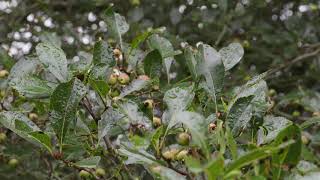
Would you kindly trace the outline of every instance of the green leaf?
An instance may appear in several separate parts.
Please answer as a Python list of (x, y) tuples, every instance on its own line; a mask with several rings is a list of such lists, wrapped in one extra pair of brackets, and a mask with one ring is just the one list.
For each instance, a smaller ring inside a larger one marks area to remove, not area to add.
[(223, 157), (218, 157), (218, 158), (209, 162), (206, 166), (205, 171), (207, 175), (209, 180), (213, 180), (217, 179), (217, 177), (221, 176), (223, 174), (224, 168), (224, 161)]
[(151, 121), (141, 112), (138, 106), (135, 102), (131, 101), (127, 101), (129, 102), (124, 102), (119, 105), (119, 109), (120, 108), (122, 113), (125, 114), (131, 124), (138, 124), (145, 125), (143, 126), (147, 129), (151, 129), (152, 127)]
[(76, 114), (78, 106), (81, 100), (86, 94), (86, 88), (79, 79), (74, 79), (68, 82), (59, 84), (59, 85), (54, 91), (50, 99), (50, 118), (51, 124), (59, 140), (60, 146), (62, 146), (64, 138), (67, 134), (70, 123), (76, 119)]
[(69, 69), (77, 75), (78, 74), (86, 74), (89, 70), (91, 67), (93, 59), (93, 55), (89, 53), (83, 51), (79, 51), (77, 55), (79, 58), (79, 60), (71, 63), (69, 65)]
[(119, 150), (118, 148), (119, 153), (128, 157), (128, 159), (124, 162), (127, 164), (136, 164), (147, 165), (151, 165), (157, 163), (157, 162), (156, 158), (147, 152), (143, 150), (137, 150), (130, 148), (122, 146)]
[(35, 143), (36, 142), (32, 140), (28, 134), (29, 133), (33, 131), (40, 131), (36, 124), (35, 124), (30, 120), (22, 113), (20, 112), (6, 111), (4, 112), (0, 112), (0, 123), (5, 127), (9, 129), (21, 137), (33, 143)]
[(166, 104), (170, 113), (172, 114), (172, 113), (186, 110), (187, 108), (193, 100), (195, 94), (193, 91), (193, 84), (192, 86), (186, 87), (176, 87), (169, 90), (165, 92), (163, 100)]
[(90, 84), (92, 88), (96, 91), (103, 97), (105, 97), (109, 91), (110, 87), (109, 86), (105, 81), (101, 80), (94, 80), (90, 78), (89, 81)]
[(158, 127), (154, 133), (151, 138), (151, 143), (153, 146), (153, 147), (156, 151), (157, 156), (161, 155), (160, 154), (161, 149), (160, 148), (160, 141), (161, 143), (160, 139), (164, 134), (164, 126), (159, 126), (161, 127)]
[(134, 79), (131, 83), (122, 89), (121, 92), (120, 97), (124, 97), (134, 92), (139, 91), (147, 87), (151, 84), (150, 80), (136, 79)]
[(144, 60), (144, 68), (145, 74), (149, 76), (150, 78), (154, 78), (158, 77), (159, 78), (161, 74), (162, 66), (162, 59), (161, 55), (158, 50), (154, 50), (147, 54)]
[(199, 114), (194, 112), (182, 111), (181, 112), (177, 112), (173, 115), (171, 120), (168, 126), (169, 129), (178, 123), (181, 123), (190, 130), (192, 137), (192, 142), (200, 147), (206, 156), (208, 158), (209, 154), (208, 148), (206, 142), (206, 136), (205, 134), (206, 130), (206, 126), (203, 125), (207, 122), (205, 122), (205, 118)]
[(238, 156), (238, 149), (237, 144), (230, 129), (227, 126), (226, 131), (226, 137), (227, 145), (228, 145), (233, 159), (236, 159)]
[(225, 71), (223, 63), (220, 55), (215, 49), (210, 46), (206, 44), (204, 44), (200, 46), (199, 51), (199, 56), (201, 60), (198, 64), (198, 68), (199, 74), (201, 74), (204, 76), (209, 93), (213, 99), (216, 104), (217, 99), (223, 88), (225, 73)]
[(0, 65), (3, 65), (5, 69), (10, 70), (14, 64), (14, 60), (10, 57), (6, 51), (6, 50), (1, 47), (0, 48)]
[(243, 97), (237, 99), (235, 103), (233, 103), (231, 107), (229, 106), (226, 119), (229, 127), (231, 128), (232, 133), (234, 136), (238, 136), (241, 132), (248, 124), (248, 123), (251, 118), (251, 113), (252, 113), (251, 109), (248, 109), (248, 107), (250, 103), (254, 97), (252, 94), (251, 96)]
[(124, 17), (119, 14), (114, 12), (112, 9), (113, 8), (109, 8), (105, 11), (105, 15), (104, 18), (107, 25), (108, 31), (112, 37), (116, 39), (116, 40), (120, 45), (121, 49), (123, 47), (122, 44), (123, 44), (122, 35), (126, 33), (129, 29), (129, 25), (126, 21)]
[(24, 76), (20, 78), (11, 79), (9, 83), (10, 86), (19, 92), (19, 94), (28, 98), (46, 98), (50, 96), (53, 90), (57, 85), (52, 83), (47, 82), (47, 81), (39, 79), (38, 77), (29, 75), (30, 76)]
[(68, 79), (68, 72), (66, 55), (64, 53), (62, 49), (51, 44), (39, 43), (36, 47), (36, 51), (39, 58), (39, 59), (44, 66), (46, 68), (61, 82), (66, 82)]
[(39, 131), (34, 131), (36, 132), (32, 132), (28, 133), (30, 137), (37, 141), (38, 142), (42, 145), (51, 153), (52, 153), (52, 147), (51, 140), (50, 136), (43, 132)]
[(39, 37), (41, 41), (42, 42), (47, 44), (51, 44), (58, 47), (61, 47), (61, 40), (54, 31), (54, 33), (46, 32), (47, 31), (43, 32), (42, 32)]
[(311, 118), (310, 118), (302, 123), (301, 125), (300, 123), (300, 128), (303, 129), (305, 129), (315, 124), (320, 124), (320, 117), (313, 117)]
[(97, 65), (98, 64), (102, 64), (100, 63), (110, 66), (108, 67), (113, 67), (116, 63), (116, 61), (114, 57), (112, 48), (110, 47), (109, 46), (107, 42), (102, 40), (100, 40), (95, 43), (93, 51), (93, 63)]
[(232, 43), (228, 45), (228, 46), (221, 49), (219, 51), (220, 54), (226, 71), (230, 70), (233, 67), (240, 61), (244, 54), (244, 50), (241, 44), (239, 43)]
[(303, 174), (305, 174), (309, 172), (314, 171), (319, 169), (316, 164), (306, 161), (303, 160), (299, 161), (299, 162), (296, 167), (297, 167), (298, 171), (302, 173)]
[(109, 134), (110, 130), (115, 126), (118, 121), (124, 117), (125, 116), (116, 110), (112, 108), (108, 108), (103, 114), (102, 113), (101, 120), (98, 121), (98, 142), (100, 142), (102, 138)]
[(154, 34), (149, 37), (148, 42), (149, 45), (152, 50), (158, 50), (163, 58), (171, 57), (172, 56), (176, 55), (176, 52), (175, 52), (173, 47), (170, 41), (165, 38), (161, 37), (157, 34)]
[(86, 168), (96, 168), (99, 163), (101, 159), (101, 157), (99, 156), (95, 156), (87, 158), (86, 158), (79, 161), (73, 164), (79, 167)]
[(184, 57), (185, 57), (188, 68), (192, 76), (193, 80), (197, 80), (198, 76), (197, 67), (197, 63), (198, 63), (196, 58), (196, 54), (192, 48), (193, 47), (189, 46), (184, 49)]
[(262, 147), (252, 150), (241, 156), (237, 159), (231, 162), (226, 166), (225, 175), (226, 176), (231, 172), (234, 170), (239, 169), (256, 161), (267, 157), (272, 155), (275, 152), (288, 146), (293, 143), (291, 140), (290, 142), (282, 144), (278, 146), (268, 146)]
[(131, 54), (131, 52), (134, 48), (135, 49), (150, 36), (155, 32), (153, 31), (147, 31), (137, 36), (132, 40), (131, 44), (130, 53), (128, 54)]
[[(259, 145), (268, 143), (272, 141), (277, 137), (280, 132), (291, 125), (292, 125), (292, 122), (283, 117), (266, 116), (264, 119), (264, 121), (263, 125), (264, 129), (260, 129), (258, 130), (257, 139), (258, 137), (257, 144)], [(266, 130), (266, 134), (265, 132)]]

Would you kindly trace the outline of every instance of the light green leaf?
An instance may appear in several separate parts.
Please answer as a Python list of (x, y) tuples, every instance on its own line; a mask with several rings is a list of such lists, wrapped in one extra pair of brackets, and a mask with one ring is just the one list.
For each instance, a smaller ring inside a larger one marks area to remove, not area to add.
[(51, 140), (50, 136), (43, 132), (39, 131), (34, 131), (36, 132), (31, 132), (30, 131), (29, 136), (38, 142), (42, 145), (51, 153), (52, 153), (52, 147)]
[(151, 49), (155, 50), (155, 49), (159, 51), (162, 57), (165, 58), (170, 57), (176, 55), (176, 54), (172, 45), (170, 41), (163, 37), (161, 37), (157, 34), (154, 34), (150, 36), (148, 40), (148, 43)]
[(20, 112), (6, 111), (4, 112), (0, 112), (0, 123), (5, 127), (9, 129), (21, 137), (33, 143), (35, 143), (35, 141), (31, 139), (29, 135), (27, 134), (33, 131), (40, 131), (40, 129), (30, 120), (22, 113)]
[(68, 74), (67, 61), (66, 56), (62, 49), (51, 44), (41, 43), (39, 43), (36, 47), (36, 51), (39, 58), (39, 59), (44, 66), (46, 68), (61, 82), (66, 82), (68, 79)]
[(54, 91), (50, 99), (50, 118), (51, 124), (59, 140), (60, 146), (62, 146), (64, 138), (68, 131), (70, 123), (76, 120), (76, 114), (79, 103), (86, 93), (86, 88), (79, 79), (75, 79), (65, 83), (61, 83)]
[(115, 38), (118, 43), (119, 43), (121, 48), (123, 47), (122, 44), (123, 44), (122, 35), (126, 33), (129, 29), (129, 25), (126, 21), (124, 17), (119, 14), (114, 12), (111, 7), (105, 11), (105, 15), (104, 18), (107, 25), (108, 31), (113, 38)]
[(101, 157), (99, 156), (95, 156), (87, 158), (86, 158), (79, 161), (73, 164), (79, 167), (86, 168), (96, 168), (99, 163), (101, 159)]
[(244, 50), (241, 44), (239, 43), (232, 43), (228, 45), (228, 46), (221, 49), (219, 51), (220, 54), (226, 71), (230, 70), (233, 67), (240, 61), (244, 54)]
[(89, 81), (90, 84), (93, 89), (97, 92), (103, 97), (105, 97), (109, 91), (110, 87), (109, 86), (105, 81), (101, 80), (94, 80), (90, 78)]
[(109, 134), (110, 130), (115, 126), (118, 121), (124, 117), (124, 115), (112, 108), (108, 108), (103, 114), (102, 113), (101, 120), (98, 121), (98, 142), (100, 142), (102, 138)]

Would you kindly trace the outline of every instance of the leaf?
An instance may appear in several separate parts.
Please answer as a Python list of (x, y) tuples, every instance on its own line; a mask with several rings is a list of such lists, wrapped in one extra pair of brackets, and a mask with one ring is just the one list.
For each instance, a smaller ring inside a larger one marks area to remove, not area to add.
[(98, 142), (100, 142), (102, 138), (109, 134), (110, 130), (115, 126), (118, 121), (124, 117), (125, 116), (116, 110), (112, 108), (108, 108), (103, 114), (102, 113), (101, 120), (98, 121)]
[(14, 132), (14, 133), (27, 140), (30, 142), (34, 143), (36, 142), (32, 140), (28, 134), (29, 133), (33, 131), (40, 131), (40, 129), (30, 120), (22, 113), (21, 112), (5, 111), (4, 112), (0, 112), (0, 123), (7, 128)]
[(160, 148), (160, 139), (164, 134), (164, 126), (159, 126), (161, 127), (158, 127), (154, 133), (151, 138), (151, 144), (152, 144), (154, 149), (155, 149), (158, 157), (160, 154), (161, 149)]
[(267, 131), (267, 135), (266, 136), (263, 129), (259, 129), (258, 131), (257, 138), (258, 139), (257, 142), (258, 145), (264, 144), (270, 142), (276, 138), (280, 132), (289, 126), (292, 125), (292, 122), (283, 117), (265, 116), (263, 126), (266, 131)]
[(217, 179), (217, 177), (221, 176), (223, 174), (224, 168), (224, 161), (223, 157), (218, 157), (218, 158), (209, 162), (206, 166), (205, 171), (207, 175), (209, 180), (213, 180)]
[(204, 44), (200, 46), (199, 51), (199, 56), (201, 60), (198, 64), (198, 68), (199, 74), (203, 75), (204, 76), (209, 93), (213, 99), (216, 104), (216, 102), (217, 98), (221, 92), (223, 88), (225, 73), (224, 66), (222, 62), (220, 54), (213, 48), (208, 45)]
[(192, 142), (200, 147), (207, 157), (209, 156), (208, 148), (206, 142), (206, 137), (205, 133), (207, 128), (203, 125), (206, 123), (204, 117), (197, 113), (185, 111), (180, 111), (182, 112), (177, 112), (173, 115), (171, 120), (167, 128), (171, 128), (178, 123), (181, 123), (190, 130), (192, 137)]
[(92, 88), (96, 91), (103, 97), (105, 97), (109, 91), (110, 87), (109, 86), (105, 81), (101, 80), (94, 80), (90, 78), (89, 81), (90, 84)]
[(241, 44), (239, 43), (232, 43), (228, 45), (228, 46), (221, 49), (219, 51), (220, 54), (225, 68), (225, 71), (227, 71), (231, 69), (233, 67), (240, 61), (244, 54), (244, 50)]
[(99, 163), (101, 159), (101, 157), (99, 156), (95, 156), (87, 158), (86, 158), (79, 161), (73, 164), (79, 167), (86, 168), (96, 168)]
[(105, 11), (105, 15), (104, 18), (107, 25), (108, 31), (112, 37), (116, 39), (116, 40), (120, 45), (121, 49), (123, 46), (122, 47), (123, 42), (122, 39), (122, 35), (126, 33), (129, 29), (129, 25), (126, 21), (124, 17), (119, 14), (114, 12), (111, 7)]
[(149, 84), (151, 84), (150, 80), (136, 79), (134, 79), (131, 83), (122, 89), (121, 92), (120, 97), (124, 97), (134, 92), (139, 91), (147, 87), (148, 87)]
[(145, 74), (149, 76), (150, 78), (154, 78), (158, 77), (159, 78), (161, 74), (162, 64), (162, 59), (161, 55), (158, 50), (154, 50), (147, 54), (144, 60), (144, 68)]
[(69, 126), (71, 122), (76, 120), (76, 114), (78, 106), (81, 100), (86, 94), (86, 88), (79, 79), (75, 79), (68, 82), (59, 84), (59, 85), (54, 91), (50, 99), (50, 118), (51, 124), (59, 140), (60, 146), (62, 146), (64, 138), (68, 131)]
[(154, 34), (149, 37), (148, 42), (149, 45), (152, 50), (158, 50), (163, 58), (171, 57), (172, 56), (176, 55), (176, 52), (175, 52), (173, 47), (170, 41), (165, 38), (161, 37), (157, 34)]
[(196, 57), (196, 55), (191, 46), (189, 46), (184, 49), (184, 57), (185, 57), (188, 68), (192, 76), (193, 80), (197, 80), (198, 76), (197, 67), (197, 61), (195, 55)]
[(303, 129), (305, 129), (315, 124), (320, 124), (320, 117), (313, 117), (311, 118), (310, 118), (302, 123), (301, 125), (300, 123), (300, 128)]
[(172, 113), (186, 110), (186, 109), (190, 104), (192, 102), (195, 95), (195, 94), (193, 91), (193, 84), (192, 86), (186, 87), (176, 87), (169, 90), (165, 92), (163, 100), (166, 104), (168, 108), (170, 113)]
[(57, 34), (55, 33), (46, 32), (42, 32), (39, 37), (41, 41), (42, 42), (47, 44), (51, 44), (58, 47), (61, 47), (61, 40)]
[(228, 125), (231, 129), (232, 133), (234, 136), (238, 136), (241, 132), (248, 124), (249, 120), (250, 120), (252, 115), (251, 114), (252, 112), (248, 107), (250, 103), (254, 97), (252, 94), (251, 96), (243, 97), (239, 98), (235, 103), (234, 102), (230, 108), (230, 105), (228, 110), (227, 117), (227, 121)]
[(6, 50), (1, 47), (0, 48), (0, 65), (3, 65), (5, 69), (10, 70), (15, 63), (14, 62), (13, 58), (10, 57), (6, 51)]
[(19, 92), (19, 94), (28, 98), (45, 98), (50, 96), (53, 90), (57, 85), (52, 83), (50, 83), (44, 80), (42, 80), (35, 76), (28, 75), (19, 78), (15, 78), (10, 80), (9, 85), (13, 88)]
[(150, 36), (155, 32), (153, 31), (147, 31), (137, 36), (132, 40), (131, 44), (130, 53), (128, 54), (131, 54), (131, 51), (135, 49)]
[(91, 67), (93, 59), (93, 55), (89, 53), (83, 51), (79, 51), (77, 55), (79, 58), (79, 60), (71, 63), (69, 65), (69, 69), (77, 74), (86, 74), (89, 70)]
[(138, 106), (135, 102), (131, 101), (127, 101), (129, 102), (125, 102), (119, 105), (119, 109), (120, 108), (122, 113), (126, 115), (126, 116), (129, 120), (130, 123), (135, 124), (140, 124), (145, 125), (143, 126), (147, 129), (153, 128), (152, 127), (150, 120), (140, 111)]
[(43, 132), (39, 131), (34, 131), (36, 132), (31, 132), (30, 131), (29, 136), (38, 142), (42, 145), (51, 153), (52, 153), (52, 147), (51, 140), (50, 136)]
[(151, 155), (147, 152), (143, 150), (139, 150), (139, 151), (134, 149), (122, 146), (119, 150), (118, 150), (120, 154), (127, 156), (129, 158), (124, 162), (127, 164), (136, 164), (147, 165), (151, 165), (157, 163), (157, 161), (155, 157)]
[(299, 162), (296, 167), (297, 167), (298, 171), (302, 173), (303, 174), (305, 174), (312, 171), (317, 170), (318, 170), (318, 167), (313, 163), (306, 161), (303, 160), (299, 161)]
[(108, 67), (113, 67), (116, 63), (116, 61), (114, 57), (112, 48), (110, 47), (109, 46), (107, 42), (102, 40), (100, 40), (95, 43), (93, 51), (93, 63), (96, 65), (101, 63), (110, 66)]
[(62, 49), (51, 44), (41, 43), (39, 43), (36, 47), (36, 51), (39, 58), (39, 59), (44, 66), (46, 68), (61, 82), (66, 82), (68, 79), (68, 72), (66, 55), (64, 53)]
[(291, 142), (285, 143), (278, 146), (272, 147), (274, 146), (268, 146), (262, 147), (252, 150), (245, 154), (241, 156), (237, 159), (231, 162), (226, 166), (225, 175), (225, 176), (229, 175), (227, 174), (233, 171), (233, 170), (240, 169), (240, 168), (258, 160), (265, 158), (271, 155), (275, 152), (286, 147), (291, 144), (292, 144), (292, 140)]

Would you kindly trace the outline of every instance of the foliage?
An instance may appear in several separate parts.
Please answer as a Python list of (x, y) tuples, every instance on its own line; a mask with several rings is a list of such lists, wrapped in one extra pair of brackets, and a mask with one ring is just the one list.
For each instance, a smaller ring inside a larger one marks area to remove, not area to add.
[[(78, 47), (70, 50), (55, 33), (43, 33), (31, 54), (13, 60), (6, 51), (1, 49), (1, 62), (2, 70), (10, 71), (9, 75), (3, 73), (0, 86), (1, 90), (0, 135), (0, 178), (5, 179), (59, 179), (63, 178), (72, 179), (80, 178), (87, 179), (249, 179), (315, 179), (319, 175), (318, 134), (313, 135), (319, 123), (320, 95), (306, 83), (304, 87), (294, 90), (285, 89), (285, 94), (278, 93), (273, 89), (268, 89), (268, 83), (278, 90), (285, 87), (272, 78), (279, 76), (279, 72), (287, 68), (287, 63), (275, 66), (280, 58), (292, 59), (289, 66), (318, 55), (318, 46), (309, 45), (300, 56), (297, 51), (301, 48), (292, 44), (303, 32), (298, 29), (287, 32), (285, 28), (295, 27), (289, 19), (284, 27), (279, 27), (280, 34), (288, 34), (286, 39), (277, 40), (269, 31), (277, 28), (279, 24), (274, 25), (261, 17), (254, 18), (255, 12), (268, 9), (269, 3), (247, 4), (223, 1), (216, 2), (221, 14), (206, 10), (200, 12), (195, 8), (180, 18), (176, 8), (170, 9), (170, 21), (176, 28), (162, 29), (144, 28), (144, 23), (133, 22), (136, 15), (127, 20), (112, 7), (103, 10), (102, 5), (97, 2), (96, 6), (108, 30), (107, 36), (99, 32), (95, 42), (82, 45), (77, 41)], [(260, 73), (250, 78), (251, 74), (246, 73), (247, 67), (257, 56), (267, 62), (270, 57), (275, 68), (266, 69), (266, 64), (255, 64), (259, 68), (252, 74)], [(193, 20), (187, 23), (194, 24), (199, 17), (204, 19), (203, 28), (182, 30), (188, 18)], [(279, 46), (285, 45), (289, 52), (283, 53), (279, 52), (269, 44)], [(259, 36), (264, 36), (250, 45), (245, 36)], [(181, 39), (171, 36), (170, 32), (184, 36), (189, 43), (183, 42), (180, 47)], [(310, 34), (298, 40), (307, 43), (317, 42), (315, 38), (310, 40)], [(79, 13), (91, 4), (81, 0)], [(300, 77), (308, 77), (309, 67), (306, 67)], [(239, 32), (238, 37), (236, 31), (243, 28), (252, 33), (246, 34)], [(171, 3), (164, 1), (162, 8), (170, 7)], [(214, 22), (206, 16), (212, 16), (221, 20)], [(120, 3), (119, 12), (128, 8)], [(140, 4), (139, 0), (129, 2), (135, 6)], [(153, 17), (156, 13), (149, 13), (145, 18)], [(214, 41), (207, 36), (217, 34)], [(140, 13), (133, 8), (130, 13)], [(68, 59), (75, 54), (78, 59)], [(49, 6), (48, 2), (43, 2), (42, 6)], [(309, 77), (313, 83), (316, 77)], [(277, 2), (271, 2), (276, 8)], [(199, 39), (205, 41), (196, 44)], [(143, 3), (138, 8), (145, 8)], [(160, 18), (154, 21), (164, 21)], [(294, 15), (290, 19), (299, 17)]]

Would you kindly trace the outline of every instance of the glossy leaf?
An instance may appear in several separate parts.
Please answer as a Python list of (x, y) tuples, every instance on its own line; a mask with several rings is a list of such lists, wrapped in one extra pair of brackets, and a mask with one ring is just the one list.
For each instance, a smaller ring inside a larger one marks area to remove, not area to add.
[(30, 137), (38, 142), (42, 145), (51, 153), (52, 153), (52, 147), (51, 140), (50, 136), (43, 132), (39, 131), (34, 131), (36, 132), (30, 132), (29, 135)]
[(220, 54), (226, 71), (230, 70), (232, 68), (240, 61), (244, 54), (244, 50), (241, 44), (239, 43), (232, 43), (228, 45), (228, 46), (221, 49), (219, 51)]
[(77, 78), (66, 83), (61, 83), (54, 91), (50, 99), (50, 118), (51, 124), (59, 140), (60, 146), (62, 146), (65, 137), (68, 131), (70, 123), (76, 120), (76, 114), (79, 103), (86, 93), (86, 87)]
[(66, 82), (68, 79), (68, 74), (67, 61), (66, 56), (62, 49), (59, 48), (51, 44), (41, 43), (39, 43), (36, 47), (36, 51), (39, 58), (39, 59), (45, 68), (49, 70), (60, 82)]

